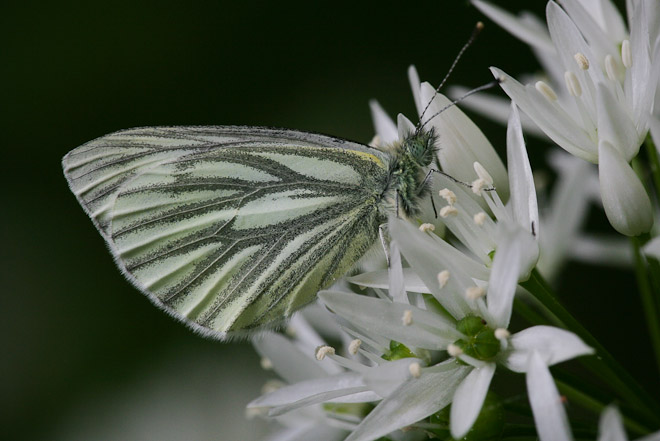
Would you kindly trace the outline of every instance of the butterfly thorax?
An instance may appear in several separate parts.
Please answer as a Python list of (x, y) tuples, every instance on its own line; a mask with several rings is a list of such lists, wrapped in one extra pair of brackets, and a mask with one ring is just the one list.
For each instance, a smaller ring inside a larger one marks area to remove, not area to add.
[(389, 174), (390, 178), (388, 189), (397, 200), (397, 207), (401, 214), (407, 217), (417, 215), (420, 210), (419, 201), (430, 192), (430, 185), (426, 177), (428, 170), (436, 155), (436, 142), (437, 138), (432, 129), (428, 131), (417, 131), (405, 136), (402, 141), (393, 146), (392, 151), (393, 160), (390, 164)]

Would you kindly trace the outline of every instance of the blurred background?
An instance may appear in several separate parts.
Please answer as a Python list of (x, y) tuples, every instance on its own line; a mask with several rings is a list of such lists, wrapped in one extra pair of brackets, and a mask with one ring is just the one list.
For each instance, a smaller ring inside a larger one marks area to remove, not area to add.
[[(69, 191), (60, 167), (60, 157), (76, 146), (113, 131), (134, 126), (229, 124), (277, 126), (326, 133), (366, 143), (374, 136), (367, 101), (376, 97), (393, 117), (399, 112), (416, 119), (406, 74), (408, 66), (415, 63), (423, 80), (438, 84), (481, 15), (465, 1), (416, 2), (406, 8), (399, 2), (280, 2), (124, 1), (90, 2), (61, 0), (56, 2), (5, 2), (0, 10), (2, 27), (3, 147), (2, 277), (3, 287), (0, 303), (0, 425), (3, 439), (39, 440), (128, 439), (161, 440), (258, 439), (265, 425), (243, 419), (245, 403), (256, 397), (268, 375), (260, 370), (258, 357), (245, 342), (220, 343), (199, 337), (157, 309), (122, 278), (100, 236)], [(646, 343), (646, 336), (632, 272), (623, 268), (609, 271), (572, 263), (555, 283), (564, 301), (641, 381), (654, 391), (659, 391)], [(527, 47), (485, 19), (487, 28), (456, 70), (451, 83), (475, 87), (491, 80), (487, 67), (495, 64), (515, 76), (539, 68)], [(502, 155), (506, 133), (501, 126), (471, 114)], [(549, 143), (531, 137), (528, 145), (534, 171), (546, 170), (544, 155)], [(510, 10), (530, 9), (542, 17), (545, 2), (501, 1)], [(591, 228), (609, 231), (601, 212), (594, 210), (588, 221)]]

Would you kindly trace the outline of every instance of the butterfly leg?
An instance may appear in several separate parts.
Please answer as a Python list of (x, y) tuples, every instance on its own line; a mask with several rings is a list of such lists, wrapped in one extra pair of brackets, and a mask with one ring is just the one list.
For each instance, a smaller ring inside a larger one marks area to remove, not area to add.
[(388, 224), (384, 223), (378, 226), (380, 240), (385, 254), (388, 269), (390, 266), (390, 258), (389, 249), (385, 235), (385, 228), (386, 230)]
[(399, 213), (399, 203), (400, 195), (398, 190), (396, 190), (396, 202), (395, 200), (396, 216), (398, 218), (400, 218)]

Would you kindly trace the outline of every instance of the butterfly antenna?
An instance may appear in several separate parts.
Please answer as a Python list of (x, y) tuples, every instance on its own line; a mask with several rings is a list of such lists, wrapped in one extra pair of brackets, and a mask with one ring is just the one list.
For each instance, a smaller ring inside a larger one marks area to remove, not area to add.
[(417, 124), (416, 132), (419, 132), (423, 126), (421, 123), (426, 112), (430, 106), (436, 96), (442, 88), (449, 78), (462, 56), (468, 48), (472, 45), (476, 38), (484, 27), (484, 25), (480, 20), (475, 26), (470, 37), (460, 50), (449, 69), (445, 76), (438, 87), (436, 88), (432, 97), (426, 105), (422, 112), (420, 116), (418, 126)]
[(503, 78), (499, 78), (490, 82), (466, 92), (464, 95), (451, 102), (447, 105), (438, 111), (429, 118), (422, 124), (418, 126), (417, 133), (422, 129), (431, 121), (437, 116), (449, 108), (453, 106), (467, 98), (472, 95), (477, 93), (494, 87), (500, 84), (503, 80)]

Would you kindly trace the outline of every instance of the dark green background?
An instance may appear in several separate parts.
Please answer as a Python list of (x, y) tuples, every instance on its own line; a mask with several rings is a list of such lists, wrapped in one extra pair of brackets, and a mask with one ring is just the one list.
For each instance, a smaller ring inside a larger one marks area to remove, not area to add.
[[(0, 12), (3, 127), (2, 295), (0, 307), (2, 355), (0, 360), (0, 429), (6, 439), (177, 439), (231, 439), (228, 431), (247, 425), (241, 417), (246, 400), (257, 395), (266, 376), (260, 373), (257, 358), (247, 344), (224, 344), (202, 339), (155, 308), (122, 278), (99, 236), (68, 189), (61, 172), (60, 159), (69, 150), (96, 137), (123, 128), (148, 125), (223, 124), (265, 125), (317, 131), (368, 143), (373, 135), (367, 101), (376, 97), (393, 116), (402, 111), (414, 120), (414, 108), (406, 76), (407, 65), (416, 64), (422, 78), (437, 85), (481, 14), (464, 2), (369, 3), (363, 2), (207, 2), (166, 0), (146, 2), (6, 2)], [(639, 378), (657, 391), (631, 272), (572, 266), (558, 286), (568, 304)], [(452, 77), (454, 83), (476, 87), (492, 79), (486, 67), (496, 65), (515, 75), (537, 69), (530, 50), (491, 23)], [(502, 154), (504, 129), (481, 118), (474, 118)], [(544, 144), (530, 138), (530, 154), (535, 168), (543, 167)], [(507, 9), (530, 8), (542, 16), (544, 2), (506, 1)], [(190, 425), (200, 431), (159, 433), (159, 415), (165, 428)], [(620, 334), (638, 351), (632, 357)], [(232, 420), (220, 425), (224, 412), (231, 412)], [(598, 225), (603, 216), (595, 213), (592, 223)], [(153, 430), (129, 428), (152, 424)]]

